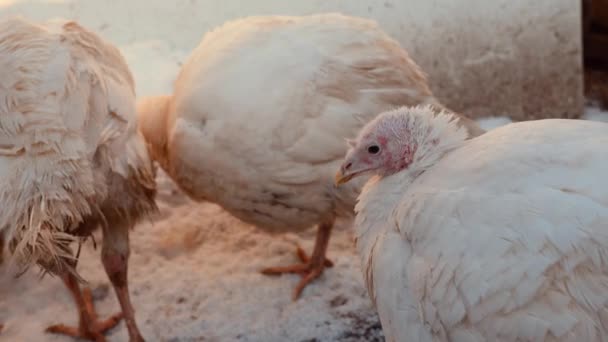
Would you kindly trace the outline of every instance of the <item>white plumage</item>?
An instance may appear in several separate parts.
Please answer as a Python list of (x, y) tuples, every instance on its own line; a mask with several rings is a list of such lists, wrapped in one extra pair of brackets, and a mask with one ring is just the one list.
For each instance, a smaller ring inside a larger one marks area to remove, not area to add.
[[(387, 341), (608, 341), (608, 195), (607, 124), (572, 120), (544, 120), (510, 124), (468, 141), (447, 115), (429, 116), (429, 108), (404, 109), (380, 116), (362, 131), (359, 140), (366, 140), (384, 126), (397, 127), (395, 117), (409, 118), (410, 127), (387, 139), (415, 147), (413, 162), (400, 172), (373, 178), (365, 185), (356, 208), (357, 246), (369, 292), (378, 310)], [(356, 145), (346, 158), (348, 169), (357, 169), (357, 150), (365, 147)]]
[[(360, 184), (336, 190), (333, 185), (333, 173), (347, 149), (345, 138), (351, 136), (379, 112), (398, 106), (437, 102), (428, 87), (426, 77), (404, 50), (372, 21), (334, 14), (297, 17), (283, 16), (251, 17), (230, 22), (207, 34), (184, 65), (175, 83), (173, 96), (152, 98), (140, 102), (141, 125), (152, 155), (184, 191), (195, 199), (216, 202), (242, 220), (272, 231), (299, 231), (319, 223), (317, 242), (310, 262), (291, 267), (267, 269), (266, 273), (297, 272), (306, 276), (295, 291), (295, 297), (304, 285), (322, 272), (330, 230), (336, 217), (351, 215)], [(463, 118), (475, 135), (481, 132), (474, 122)]]
[[(117, 49), (74, 22), (57, 22), (37, 25), (20, 18), (9, 18), (0, 21), (0, 232), (5, 237), (12, 260), (22, 267), (38, 264), (45, 270), (63, 277), (76, 299), (82, 298), (76, 279), (75, 265), (77, 257), (72, 243), (87, 236), (101, 224), (104, 231), (102, 255), (105, 268), (117, 292), (132, 340), (142, 339), (136, 328), (126, 286), (126, 264), (128, 257), (128, 231), (141, 216), (155, 209), (154, 198), (155, 189), (153, 165), (137, 127), (135, 108), (134, 81), (124, 60)], [(71, 334), (101, 340), (104, 327), (96, 326), (93, 318), (81, 316), (81, 328)], [(52, 331), (70, 333), (65, 326)], [(84, 301), (90, 300), (86, 291)]]

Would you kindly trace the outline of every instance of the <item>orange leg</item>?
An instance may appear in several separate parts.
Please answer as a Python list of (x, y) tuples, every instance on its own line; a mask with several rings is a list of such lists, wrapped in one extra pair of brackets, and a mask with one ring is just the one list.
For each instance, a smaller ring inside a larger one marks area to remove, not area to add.
[(321, 275), (326, 267), (332, 267), (333, 263), (326, 258), (327, 249), (333, 225), (333, 220), (329, 222), (320, 224), (318, 230), (312, 256), (309, 258), (305, 251), (298, 246), (296, 252), (302, 263), (286, 266), (265, 268), (261, 272), (267, 275), (278, 275), (286, 273), (296, 273), (301, 275), (302, 279), (294, 289), (292, 297), (294, 301), (298, 299), (305, 287)]
[(86, 288), (82, 291), (75, 276), (71, 274), (67, 274), (62, 277), (64, 282), (71, 293), (75, 301), (79, 311), (79, 327), (72, 327), (61, 324), (50, 326), (45, 330), (50, 333), (62, 334), (77, 338), (90, 340), (98, 342), (105, 342), (106, 340), (103, 334), (107, 331), (111, 329), (119, 323), (122, 317), (122, 313), (116, 314), (105, 320), (99, 321), (96, 314), (90, 289)]
[(130, 342), (143, 342), (144, 340), (137, 326), (135, 319), (135, 313), (130, 299), (128, 285), (128, 261), (130, 252), (129, 245), (129, 227), (122, 225), (108, 226), (104, 231), (104, 237), (102, 249), (102, 261), (107, 274), (113, 286), (118, 299), (121, 306), (128, 332)]

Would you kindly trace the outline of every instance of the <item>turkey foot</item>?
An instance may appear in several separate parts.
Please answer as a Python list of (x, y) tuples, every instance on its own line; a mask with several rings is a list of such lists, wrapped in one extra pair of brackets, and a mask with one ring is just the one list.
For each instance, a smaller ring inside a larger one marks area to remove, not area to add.
[[(310, 258), (304, 250), (299, 246), (297, 246), (296, 253), (299, 259), (305, 264), (309, 264), (310, 262)], [(333, 262), (329, 259), (325, 258), (324, 261), (324, 267), (326, 267), (330, 268), (334, 266)], [(294, 272), (291, 272), (291, 273), (295, 273)], [(295, 272), (296, 273), (298, 273), (299, 272)]]
[(305, 251), (298, 246), (296, 253), (303, 263), (286, 266), (271, 267), (263, 269), (261, 272), (266, 275), (278, 275), (286, 273), (296, 273), (301, 275), (302, 279), (294, 289), (292, 299), (295, 301), (300, 297), (301, 293), (306, 286), (321, 275), (325, 267), (332, 267), (333, 263), (329, 259), (323, 258), (323, 262), (311, 260), (307, 255)]
[(90, 289), (87, 288), (82, 291), (82, 298), (84, 302), (84, 310), (81, 314), (80, 324), (78, 328), (68, 326), (61, 324), (51, 326), (46, 329), (46, 332), (67, 335), (76, 338), (85, 339), (100, 342), (105, 342), (106, 340), (103, 334), (117, 325), (123, 317), (122, 313), (115, 314), (103, 321), (99, 321), (96, 314)]
[[(301, 261), (301, 263), (286, 266), (270, 267), (266, 268), (261, 271), (263, 274), (270, 275), (278, 275), (286, 273), (295, 273), (299, 274), (303, 276), (310, 272), (310, 271), (313, 266), (310, 258), (304, 250), (299, 246), (297, 245), (296, 254)], [(322, 268), (328, 267), (329, 268), (334, 266), (333, 262), (325, 257)]]
[(325, 256), (333, 223), (320, 224), (313, 253), (310, 258), (301, 247), (297, 246), (296, 253), (302, 263), (286, 266), (264, 268), (261, 272), (266, 275), (278, 275), (286, 273), (295, 273), (300, 274), (302, 278), (294, 290), (292, 297), (294, 301), (298, 299), (305, 287), (321, 275), (326, 267), (333, 267), (333, 262), (326, 258)]
[(65, 282), (70, 291), (73, 295), (79, 310), (80, 315), (78, 327), (72, 327), (61, 324), (51, 326), (46, 329), (46, 332), (67, 335), (72, 337), (100, 342), (105, 342), (106, 340), (103, 334), (117, 325), (123, 317), (122, 313), (115, 314), (105, 320), (98, 320), (94, 307), (92, 295), (90, 289), (86, 288), (81, 291), (76, 279), (73, 276), (69, 275), (64, 277)]

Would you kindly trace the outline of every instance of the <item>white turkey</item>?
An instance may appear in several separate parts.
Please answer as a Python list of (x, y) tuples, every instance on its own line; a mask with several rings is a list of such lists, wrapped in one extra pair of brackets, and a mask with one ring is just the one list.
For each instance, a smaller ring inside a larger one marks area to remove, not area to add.
[[(137, 129), (134, 81), (124, 59), (116, 48), (74, 22), (56, 21), (39, 25), (20, 18), (8, 18), (0, 21), (0, 231), (5, 238), (12, 265), (25, 269), (36, 263), (47, 272), (61, 277), (73, 295), (79, 311), (79, 327), (74, 328), (63, 325), (50, 326), (48, 331), (77, 337), (104, 341), (103, 332), (116, 325), (124, 315), (131, 342), (143, 340), (136, 325), (127, 285), (127, 262), (129, 255), (129, 230), (142, 216), (155, 210), (154, 197), (155, 193), (154, 168), (143, 139)], [(102, 260), (123, 311), (105, 320), (98, 320), (94, 311), (90, 290), (80, 290), (79, 277), (75, 269), (78, 255), (75, 245), (91, 234), (98, 227), (103, 228)]]
[[(323, 14), (297, 17), (287, 16), (250, 17), (229, 22), (207, 34), (183, 66), (175, 83), (173, 95), (143, 99), (139, 104), (140, 124), (152, 156), (182, 189), (194, 199), (215, 202), (240, 219), (264, 229), (277, 232), (300, 231), (318, 223), (318, 231), (314, 250), (310, 258), (298, 247), (298, 255), (303, 263), (285, 267), (274, 267), (263, 270), (265, 274), (299, 273), (303, 278), (293, 292), (294, 298), (331, 263), (325, 257), (331, 230), (337, 216), (351, 216), (358, 190), (356, 185), (336, 190), (333, 184), (333, 174), (346, 150), (345, 138), (354, 135), (364, 123), (381, 111), (404, 105), (431, 103), (439, 105), (429, 89), (425, 75), (402, 48), (372, 21), (335, 14)], [(472, 120), (462, 118), (474, 136), (483, 132)]]
[(337, 184), (361, 175), (374, 175), (364, 187), (357, 203), (355, 223), (358, 249), (369, 294), (376, 305), (387, 341), (606, 341), (608, 337), (608, 192), (606, 148), (608, 144), (608, 124), (574, 120), (550, 119), (509, 124), (469, 140), (452, 115), (435, 111), (426, 106), (399, 109), (382, 114), (363, 128), (336, 176)]

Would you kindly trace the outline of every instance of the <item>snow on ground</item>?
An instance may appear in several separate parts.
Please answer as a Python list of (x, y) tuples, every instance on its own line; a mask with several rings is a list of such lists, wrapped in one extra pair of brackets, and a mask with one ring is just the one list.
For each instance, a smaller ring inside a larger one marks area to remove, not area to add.
[[(315, 230), (300, 234), (269, 235), (232, 217), (213, 204), (190, 202), (161, 172), (159, 179), (161, 213), (149, 222), (140, 224), (132, 234), (132, 252), (130, 262), (130, 287), (139, 325), (144, 336), (151, 341), (383, 341), (378, 319), (367, 296), (359, 269), (359, 262), (355, 252), (349, 222), (339, 222), (330, 242), (329, 257), (336, 263), (320, 279), (306, 289), (299, 301), (291, 302), (291, 291), (300, 278), (296, 276), (266, 277), (257, 272), (263, 267), (297, 262), (294, 252), (296, 241), (308, 250), (312, 249)], [(69, 338), (44, 334), (44, 327), (58, 323), (77, 324), (77, 313), (70, 296), (59, 279), (48, 277), (39, 280), (37, 274), (31, 271), (15, 281), (0, 269), (0, 322), (5, 324), (0, 341), (73, 341)], [(188, 53), (163, 40), (144, 39), (118, 43), (136, 78), (138, 96), (154, 95), (170, 92), (174, 78)], [(114, 313), (119, 307), (99, 259), (99, 254), (89, 242), (83, 249), (79, 269), (94, 290), (98, 311), (101, 317)], [(506, 117), (479, 119), (484, 129), (492, 129), (511, 122)], [(608, 121), (608, 114), (591, 105), (586, 111), (585, 119)], [(122, 323), (108, 335), (110, 341), (126, 341), (128, 335)], [(43, 6), (66, 6), (72, 2), (52, 1), (28, 2), (27, 12), (35, 12), (38, 2)], [(15, 3), (22, 4), (17, 0), (0, 0), (0, 12)], [(101, 23), (100, 30), (120, 31)], [(48, 16), (60, 15), (54, 12)]]
[(486, 130), (487, 131), (510, 123), (512, 122), (511, 118), (499, 116), (501, 117), (491, 117), (481, 118), (476, 120), (482, 129)]
[[(584, 114), (581, 119), (593, 121), (604, 122), (608, 122), (608, 111), (599, 107), (599, 105), (593, 102), (589, 102), (585, 108)], [(512, 121), (510, 118), (501, 116), (502, 117), (489, 117), (481, 118), (476, 120), (481, 127), (486, 130), (494, 129), (507, 124), (512, 123)]]
[(597, 104), (592, 102), (587, 105), (585, 109), (585, 112), (582, 118), (586, 120), (605, 122), (608, 122), (608, 111), (601, 109)]

